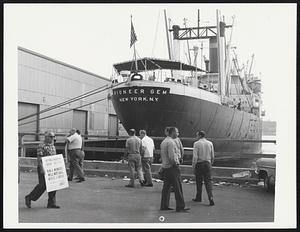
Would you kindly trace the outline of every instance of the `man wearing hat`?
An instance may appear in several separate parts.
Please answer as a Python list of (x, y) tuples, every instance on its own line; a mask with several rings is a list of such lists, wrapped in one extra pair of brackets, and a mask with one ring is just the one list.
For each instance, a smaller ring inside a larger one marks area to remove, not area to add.
[[(38, 178), (39, 182), (31, 192), (26, 196), (25, 197), (25, 203), (28, 208), (31, 208), (31, 201), (35, 201), (38, 200), (41, 195), (45, 192), (46, 188), (46, 186), (44, 174), (45, 172), (42, 163), (42, 157), (56, 155), (56, 149), (54, 145), (55, 135), (52, 131), (46, 131), (45, 134), (45, 139), (43, 143), (39, 144), (38, 148), (37, 149), (37, 161), (38, 165), (37, 168)], [(53, 191), (48, 193), (48, 201), (47, 208), (60, 208), (60, 207), (56, 205), (56, 191)]]

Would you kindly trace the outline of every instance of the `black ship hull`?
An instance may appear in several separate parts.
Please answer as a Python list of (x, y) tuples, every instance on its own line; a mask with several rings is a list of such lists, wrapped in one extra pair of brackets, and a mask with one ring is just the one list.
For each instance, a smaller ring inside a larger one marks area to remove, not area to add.
[(179, 130), (180, 136), (185, 147), (192, 147), (192, 141), (183, 139), (183, 137), (190, 138), (195, 138), (196, 130), (202, 130), (206, 131), (208, 137), (213, 141), (216, 152), (225, 154), (234, 153), (240, 154), (243, 153), (257, 153), (261, 152), (261, 143), (235, 141), (233, 142), (225, 141), (230, 139), (239, 140), (260, 140), (262, 135), (262, 122), (260, 118), (252, 114), (211, 101), (186, 95), (178, 94), (172, 88), (151, 86), (143, 86), (140, 82), (139, 84), (131, 83), (129, 86), (125, 84), (120, 87), (113, 88), (112, 99), (113, 105), (118, 116), (122, 124), (127, 131), (132, 127), (137, 131), (144, 128), (150, 136), (155, 136), (160, 137), (164, 136), (164, 128), (167, 126), (176, 126)]

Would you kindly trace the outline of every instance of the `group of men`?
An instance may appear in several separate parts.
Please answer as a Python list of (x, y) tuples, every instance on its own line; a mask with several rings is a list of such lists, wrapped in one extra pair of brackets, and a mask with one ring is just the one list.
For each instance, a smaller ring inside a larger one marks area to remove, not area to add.
[[(173, 210), (169, 205), (171, 190), (174, 191), (176, 202), (176, 212), (188, 212), (189, 208), (185, 207), (184, 199), (181, 181), (181, 177), (179, 165), (182, 163), (184, 150), (180, 139), (178, 138), (179, 132), (176, 127), (166, 127), (165, 132), (166, 137), (162, 142), (160, 146), (160, 152), (162, 164), (162, 177), (164, 184), (163, 184), (160, 210)], [(151, 164), (153, 157), (154, 144), (152, 139), (146, 135), (146, 131), (141, 129), (140, 134), (141, 140), (135, 134), (135, 129), (129, 129), (129, 137), (126, 141), (126, 145), (128, 156), (128, 162), (130, 173), (130, 183), (125, 187), (134, 187), (134, 172), (136, 169), (141, 186), (152, 186)], [(214, 203), (212, 191), (211, 167), (214, 160), (214, 151), (213, 144), (205, 138), (205, 131), (197, 131), (196, 135), (198, 140), (194, 143), (193, 150), (192, 168), (196, 178), (196, 197), (192, 200), (196, 202), (202, 202), (202, 185), (204, 181), (209, 201), (209, 205), (213, 207)], [(145, 174), (145, 179), (143, 175), (143, 170)]]
[(152, 138), (148, 137), (145, 130), (140, 130), (139, 132), (140, 138), (136, 136), (136, 132), (135, 129), (130, 129), (128, 133), (130, 137), (126, 141), (126, 146), (129, 170), (130, 172), (130, 181), (128, 185), (125, 185), (125, 187), (134, 187), (135, 175), (135, 171), (137, 172), (139, 180), (141, 186), (152, 187), (153, 185), (152, 180), (151, 165), (153, 161), (153, 153), (155, 148), (154, 143)]
[[(165, 130), (165, 138), (160, 145), (162, 166), (161, 166), (163, 183), (160, 210), (173, 210), (169, 205), (171, 191), (174, 191), (176, 202), (176, 212), (188, 212), (189, 208), (186, 208), (182, 189), (180, 169), (179, 167), (182, 162), (184, 150), (180, 139), (178, 138), (179, 132), (176, 127), (167, 127)], [(141, 186), (149, 187), (153, 187), (151, 168), (153, 160), (153, 153), (155, 149), (153, 139), (147, 136), (145, 129), (139, 131), (140, 138), (136, 136), (135, 129), (130, 129), (128, 133), (129, 137), (126, 141), (126, 146), (130, 176), (130, 180), (126, 187), (134, 188), (135, 176), (135, 171), (137, 172), (139, 181)], [(210, 206), (214, 205), (212, 190), (211, 171), (211, 167), (214, 161), (214, 148), (212, 143), (206, 139), (204, 131), (197, 131), (196, 135), (198, 140), (194, 143), (193, 150), (192, 168), (196, 178), (196, 196), (193, 201), (198, 202), (202, 202), (202, 185), (204, 180)], [(39, 145), (37, 151), (37, 160), (38, 164), (37, 169), (39, 182), (31, 192), (25, 196), (25, 203), (28, 208), (31, 208), (31, 201), (36, 201), (46, 191), (46, 186), (44, 174), (45, 172), (42, 163), (42, 157), (47, 156), (56, 155), (56, 149), (54, 145), (55, 135), (52, 131), (46, 131), (44, 142)], [(84, 159), (83, 144), (80, 132), (73, 128), (70, 132), (66, 139), (70, 167), (68, 181), (72, 181), (74, 172), (77, 172), (78, 178), (77, 182), (81, 182), (85, 180), (82, 164)], [(47, 208), (60, 208), (56, 203), (56, 191), (48, 192), (48, 201)]]
[[(39, 145), (37, 149), (37, 163), (38, 183), (35, 187), (29, 194), (25, 196), (25, 203), (28, 208), (31, 208), (31, 201), (35, 201), (39, 199), (41, 195), (45, 192), (46, 188), (46, 184), (44, 175), (45, 171), (42, 162), (42, 157), (56, 155), (56, 149), (54, 145), (55, 140), (55, 136), (54, 132), (50, 131), (45, 131), (45, 137), (44, 142)], [(74, 173), (74, 170), (77, 174), (77, 182), (81, 182), (85, 180), (84, 176), (83, 165), (84, 156), (83, 145), (84, 144), (81, 136), (79, 131), (74, 128), (70, 130), (69, 134), (65, 140), (66, 144), (67, 152), (66, 157), (69, 162), (69, 172), (68, 181), (72, 181)], [(47, 208), (55, 208), (57, 209), (61, 207), (56, 204), (56, 191), (48, 192), (48, 201)]]

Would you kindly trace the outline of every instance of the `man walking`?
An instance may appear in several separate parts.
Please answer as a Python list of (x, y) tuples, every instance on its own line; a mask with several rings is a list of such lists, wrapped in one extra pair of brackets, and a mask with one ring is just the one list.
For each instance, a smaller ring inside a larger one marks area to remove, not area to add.
[(164, 182), (162, 190), (162, 194), (160, 210), (173, 210), (169, 208), (170, 192), (171, 186), (173, 186), (175, 195), (176, 203), (176, 212), (186, 212), (190, 209), (185, 207), (185, 205), (180, 177), (179, 160), (178, 154), (177, 147), (174, 140), (178, 135), (178, 129), (175, 127), (169, 127), (169, 135), (165, 138), (161, 144), (161, 151), (162, 167), (164, 171)]
[[(43, 143), (38, 145), (37, 152), (37, 161), (38, 165), (37, 168), (38, 178), (39, 182), (31, 192), (26, 196), (25, 197), (25, 203), (28, 208), (31, 208), (31, 201), (35, 201), (39, 199), (40, 196), (44, 193), (46, 189), (46, 185), (44, 173), (45, 173), (42, 163), (42, 157), (56, 155), (56, 149), (54, 145), (55, 134), (54, 133), (50, 131), (46, 131), (45, 134), (45, 139)], [(60, 208), (60, 207), (56, 205), (56, 191), (53, 191), (48, 193), (48, 201), (47, 208)]]
[(212, 142), (208, 141), (205, 137), (205, 132), (203, 131), (198, 131), (197, 134), (198, 141), (195, 142), (193, 148), (193, 154), (192, 167), (194, 171), (194, 173), (196, 177), (196, 181), (197, 191), (196, 198), (191, 200), (197, 202), (201, 202), (202, 200), (202, 185), (204, 179), (205, 186), (206, 190), (210, 204), (209, 205), (213, 207), (214, 203), (212, 191), (211, 166), (214, 161), (214, 148)]
[(143, 155), (143, 150), (142, 143), (141, 139), (136, 136), (135, 133), (135, 129), (130, 129), (128, 133), (130, 137), (126, 140), (126, 146), (128, 157), (128, 163), (130, 174), (130, 181), (128, 185), (125, 185), (125, 187), (134, 187), (135, 173), (136, 170), (138, 175), (138, 176), (141, 186), (144, 186), (144, 179), (142, 170), (141, 155)]
[(82, 158), (81, 150), (82, 146), (82, 137), (76, 133), (76, 129), (74, 127), (72, 130), (71, 128), (70, 134), (71, 135), (66, 138), (66, 141), (68, 145), (68, 152), (70, 159), (69, 174), (68, 181), (72, 181), (73, 179), (74, 169), (78, 175), (79, 179), (77, 182), (78, 183), (84, 181), (85, 181), (83, 170), (80, 165)]
[(145, 186), (148, 187), (153, 187), (152, 179), (151, 166), (151, 165), (153, 161), (153, 152), (155, 148), (154, 144), (153, 139), (147, 136), (145, 130), (140, 130), (139, 132), (141, 140), (142, 140), (142, 144), (144, 152), (144, 154), (142, 157), (142, 167), (144, 174), (145, 182)]

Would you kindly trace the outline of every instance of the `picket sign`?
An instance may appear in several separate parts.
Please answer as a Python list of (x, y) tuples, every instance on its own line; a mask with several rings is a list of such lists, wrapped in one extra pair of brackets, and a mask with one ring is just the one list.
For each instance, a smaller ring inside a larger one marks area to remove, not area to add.
[(46, 191), (49, 192), (67, 188), (69, 187), (66, 170), (65, 163), (62, 154), (57, 154), (57, 155), (42, 157), (42, 162), (45, 173), (44, 172), (45, 177), (46, 187)]

